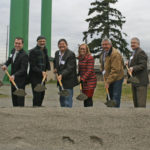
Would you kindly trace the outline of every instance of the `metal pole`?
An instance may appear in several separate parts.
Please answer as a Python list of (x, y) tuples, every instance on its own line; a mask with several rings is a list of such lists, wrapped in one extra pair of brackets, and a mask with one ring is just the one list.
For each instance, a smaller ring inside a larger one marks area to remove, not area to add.
[(7, 31), (6, 44), (6, 61), (8, 57), (8, 42), (9, 38), (8, 40), (9, 34), (9, 26), (7, 24)]

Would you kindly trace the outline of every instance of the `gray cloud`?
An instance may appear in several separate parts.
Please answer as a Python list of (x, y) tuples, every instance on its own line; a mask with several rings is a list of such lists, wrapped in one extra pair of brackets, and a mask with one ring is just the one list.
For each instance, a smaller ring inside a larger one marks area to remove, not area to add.
[(130, 39), (133, 37), (138, 37), (141, 41), (141, 47), (148, 52), (150, 52), (150, 46), (149, 42), (150, 38), (150, 27), (149, 29), (150, 24), (150, 20), (149, 15), (150, 11), (149, 6), (149, 0), (144, 0), (140, 1), (134, 0), (131, 1), (127, 0), (122, 0), (124, 1), (119, 1), (117, 5), (116, 5), (117, 7), (122, 13), (126, 18), (126, 22), (123, 29), (128, 35), (127, 40), (130, 44)]
[[(87, 14), (90, 7), (90, 3), (95, 0), (53, 0), (53, 6), (52, 29), (52, 54), (53, 56), (56, 49), (57, 51), (57, 41), (61, 38), (66, 38), (68, 41), (70, 49), (77, 51), (77, 45), (81, 43), (82, 43), (83, 34), (81, 33), (86, 30), (87, 30), (88, 26), (88, 25), (85, 21), (86, 18), (88, 18)], [(126, 22), (123, 28), (123, 32), (125, 32), (128, 34), (127, 41), (130, 42), (130, 39), (134, 36), (136, 36), (140, 38), (141, 42), (141, 47), (147, 51), (149, 51), (150, 47), (149, 45), (150, 35), (150, 20), (149, 16), (150, 12), (149, 5), (149, 0), (144, 0), (140, 1), (134, 0), (121, 0), (114, 6), (112, 7), (115, 7), (121, 11), (124, 17), (125, 15), (126, 19)], [(29, 48), (32, 48), (36, 43), (36, 38), (40, 33), (40, 25), (41, 13), (40, 15), (41, 7), (41, 0), (30, 0), (30, 17), (29, 40)], [(0, 47), (5, 47), (5, 37), (3, 36), (6, 32), (4, 30), (7, 24), (9, 24), (9, 11), (10, 1), (5, 0), (1, 0), (0, 3), (0, 29), (1, 27), (0, 34)]]

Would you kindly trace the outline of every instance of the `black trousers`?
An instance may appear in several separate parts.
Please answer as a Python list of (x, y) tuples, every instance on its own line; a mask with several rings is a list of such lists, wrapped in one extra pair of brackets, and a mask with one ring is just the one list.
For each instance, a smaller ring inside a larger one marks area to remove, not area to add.
[(85, 100), (84, 103), (84, 107), (92, 107), (93, 106), (93, 102), (92, 97), (87, 97), (89, 98)]
[(34, 88), (38, 85), (36, 84), (31, 84), (33, 96), (33, 106), (42, 106), (43, 100), (44, 100), (45, 92), (46, 91), (40, 92), (38, 92), (34, 91)]
[[(25, 97), (22, 97), (14, 95), (13, 93), (16, 89), (12, 84), (11, 86), (11, 90), (12, 102), (14, 107), (24, 107), (24, 105)], [(22, 88), (20, 89), (26, 89), (24, 88), (26, 87)]]

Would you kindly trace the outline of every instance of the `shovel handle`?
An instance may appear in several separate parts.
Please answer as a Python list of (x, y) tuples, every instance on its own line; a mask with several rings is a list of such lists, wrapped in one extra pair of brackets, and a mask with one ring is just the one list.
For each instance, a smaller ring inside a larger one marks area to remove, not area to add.
[(106, 89), (106, 93), (109, 94), (109, 92), (108, 88), (104, 88)]
[(61, 80), (58, 80), (59, 83), (62, 88), (63, 88), (63, 86)]
[[(110, 96), (108, 88), (105, 87), (106, 92), (108, 97), (108, 100), (112, 100), (110, 98)], [(106, 83), (105, 77), (103, 75), (104, 83)]]
[(42, 80), (42, 85), (46, 79), (46, 75), (45, 75)]
[(58, 79), (58, 74), (56, 72), (56, 77), (58, 81), (60, 86), (61, 86), (62, 89), (63, 87), (61, 80)]
[(82, 91), (82, 84), (80, 82), (80, 91)]
[(132, 73), (129, 71), (129, 67), (126, 65), (127, 70), (130, 76), (132, 77)]
[[(12, 83), (15, 87), (17, 90), (18, 88), (14, 80), (10, 80)], [(10, 79), (11, 77), (8, 71), (6, 69), (5, 72), (9, 78)]]
[(104, 88), (106, 89), (107, 97), (108, 95), (108, 100), (110, 100), (110, 96), (108, 88)]

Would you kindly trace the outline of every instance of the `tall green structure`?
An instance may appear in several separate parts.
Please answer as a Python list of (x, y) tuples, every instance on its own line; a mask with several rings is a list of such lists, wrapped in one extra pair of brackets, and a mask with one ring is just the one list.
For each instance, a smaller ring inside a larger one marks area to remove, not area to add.
[[(29, 0), (11, 0), (10, 17), (10, 23), (9, 40), (9, 56), (14, 45), (15, 36), (16, 37), (23, 37), (24, 39), (24, 48), (27, 52), (28, 50), (28, 40), (29, 22)], [(47, 40), (48, 55), (51, 56), (51, 29), (52, 11), (52, 0), (42, 0), (42, 4), (41, 25), (41, 35), (45, 36)], [(3, 83), (8, 83), (9, 79), (5, 76), (3, 81), (5, 82)], [(10, 68), (9, 66), (9, 70), (10, 72)]]
[(45, 41), (47, 41), (48, 55), (51, 56), (51, 30), (52, 14), (51, 16), (52, 12), (52, 0), (42, 0), (42, 7), (41, 22), (41, 35), (45, 36), (47, 40)]
[[(9, 39), (9, 56), (13, 47), (14, 49), (14, 41), (16, 37), (23, 37), (24, 39), (24, 48), (27, 52), (28, 48), (28, 33), (29, 17), (29, 0), (11, 0), (10, 17), (10, 22)], [(5, 83), (9, 83), (9, 80), (7, 76), (4, 76), (3, 82)], [(10, 67), (9, 65), (8, 71), (10, 72)]]
[(14, 46), (14, 41), (15, 37), (23, 37), (24, 39), (24, 48), (27, 52), (28, 48), (28, 34), (29, 18), (29, 0), (11, 0), (10, 17), (10, 31), (9, 36), (10, 34), (9, 39), (9, 54)]

